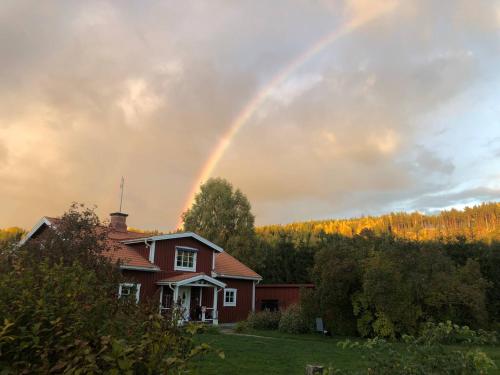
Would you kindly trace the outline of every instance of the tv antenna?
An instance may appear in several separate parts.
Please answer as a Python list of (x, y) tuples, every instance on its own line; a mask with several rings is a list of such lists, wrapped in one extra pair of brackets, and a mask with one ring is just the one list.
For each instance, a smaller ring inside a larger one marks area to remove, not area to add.
[(119, 212), (122, 212), (123, 195), (124, 189), (124, 178), (122, 175), (120, 187), (121, 192), (120, 203), (120, 207)]

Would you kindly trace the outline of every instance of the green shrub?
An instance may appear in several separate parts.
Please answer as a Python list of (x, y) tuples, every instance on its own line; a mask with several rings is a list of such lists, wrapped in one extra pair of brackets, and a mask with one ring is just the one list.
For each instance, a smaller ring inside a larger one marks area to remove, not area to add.
[(496, 332), (491, 332), (480, 329), (478, 330), (473, 330), (466, 326), (461, 326), (454, 324), (450, 321), (445, 322), (447, 323), (439, 323), (437, 324), (430, 322), (424, 324), (421, 331), (420, 338), (427, 341), (445, 344), (463, 344), (461, 343), (480, 345), (498, 345), (498, 340)]
[(241, 333), (248, 332), (250, 329), (248, 322), (245, 320), (246, 321), (241, 321), (237, 323), (234, 330), (236, 331), (234, 332)]
[(260, 312), (252, 313), (248, 316), (247, 321), (248, 328), (252, 329), (271, 330), (278, 330), (281, 314), (278, 310), (274, 312), (265, 310)]
[(425, 375), (429, 374), (452, 375), (463, 375), (486, 374), (490, 370), (496, 368), (495, 362), (479, 349), (465, 348), (461, 350), (455, 350), (424, 338), (415, 339), (411, 336), (404, 336), (405, 350), (401, 350), (401, 347), (377, 337), (369, 339), (362, 343), (348, 340), (337, 344), (344, 348), (359, 348), (368, 354), (367, 358), (370, 364), (369, 368), (358, 373), (374, 375)]
[(217, 335), (221, 334), (220, 328), (218, 326), (210, 325), (205, 324), (200, 327), (200, 333), (210, 334)]
[(294, 304), (289, 306), (281, 315), (281, 318), (279, 322), (279, 331), (287, 333), (297, 334), (306, 333), (311, 331), (311, 326), (305, 316), (302, 310), (299, 305)]
[(80, 374), (149, 374), (178, 373), (186, 370), (191, 358), (209, 350), (206, 344), (196, 345), (192, 337), (200, 328), (192, 325), (180, 327), (158, 314), (157, 304), (142, 303), (137, 305), (133, 299), (117, 299), (118, 283), (122, 278), (118, 269), (99, 254), (103, 250), (92, 212), (79, 213), (73, 209), (57, 226), (57, 232), (50, 232), (40, 240), (32, 241), (13, 252), (0, 250), (0, 374), (44, 374), (51, 373)]

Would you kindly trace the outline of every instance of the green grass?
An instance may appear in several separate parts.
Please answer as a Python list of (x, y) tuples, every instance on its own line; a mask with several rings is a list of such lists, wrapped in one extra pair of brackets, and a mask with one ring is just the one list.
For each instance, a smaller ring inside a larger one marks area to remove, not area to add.
[[(225, 359), (218, 358), (214, 353), (195, 362), (195, 369), (201, 374), (235, 374), (239, 375), (250, 374), (304, 374), (306, 365), (316, 363), (346, 370), (365, 369), (369, 364), (362, 357), (362, 352), (358, 349), (344, 349), (337, 347), (337, 343), (345, 339), (326, 337), (315, 335), (292, 335), (284, 334), (274, 331), (257, 331), (251, 333), (262, 337), (242, 336), (226, 334), (199, 334), (197, 341), (209, 343), (212, 347), (223, 350), (225, 354)], [(488, 347), (483, 349), (496, 363), (499, 369), (490, 374), (500, 374), (500, 347)]]

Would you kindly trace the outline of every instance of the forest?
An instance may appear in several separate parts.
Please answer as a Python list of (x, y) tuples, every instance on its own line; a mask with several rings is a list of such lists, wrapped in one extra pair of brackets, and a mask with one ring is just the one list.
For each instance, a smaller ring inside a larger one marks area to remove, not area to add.
[(338, 234), (343, 236), (352, 237), (367, 229), (378, 235), (391, 235), (397, 238), (419, 241), (452, 241), (458, 237), (462, 237), (469, 241), (481, 241), (489, 243), (500, 238), (500, 203), (484, 203), (473, 207), (466, 207), (463, 211), (454, 209), (442, 211), (435, 215), (427, 215), (416, 212), (410, 213), (398, 212), (380, 216), (369, 216), (358, 218), (300, 222), (282, 225), (271, 225), (259, 227), (255, 230), (260, 237), (267, 238), (284, 233), (292, 235), (296, 239), (312, 237), (316, 237), (321, 234)]
[(376, 217), (372, 216), (353, 219), (312, 221), (282, 225), (255, 227), (250, 203), (244, 195), (224, 179), (212, 179), (203, 185), (192, 207), (184, 215), (185, 229), (197, 232), (217, 243), (261, 275), (264, 283), (315, 283), (315, 291), (303, 296), (301, 307), (316, 316), (322, 316), (333, 331), (343, 335), (394, 337), (416, 333), (424, 323), (449, 321), (478, 329), (500, 329), (500, 203), (494, 202), (458, 210), (443, 211), (436, 215), (426, 215), (418, 213), (392, 213)]
[(315, 291), (304, 299), (305, 307), (321, 313), (335, 331), (345, 335), (382, 336), (388, 337), (415, 333), (424, 322), (442, 322), (448, 320), (475, 328), (498, 329), (500, 320), (500, 203), (489, 203), (458, 211), (444, 211), (434, 216), (400, 213), (346, 220), (315, 221), (256, 228), (256, 256), (241, 258), (263, 276), (265, 283), (300, 283), (311, 282), (316, 285)]

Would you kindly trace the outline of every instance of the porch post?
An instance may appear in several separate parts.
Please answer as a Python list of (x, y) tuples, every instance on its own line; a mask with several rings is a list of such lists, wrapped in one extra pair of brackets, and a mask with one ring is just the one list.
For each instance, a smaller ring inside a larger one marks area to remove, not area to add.
[(252, 290), (252, 312), (255, 312), (255, 291), (256, 283), (257, 282), (253, 281)]
[(160, 315), (162, 313), (162, 309), (163, 305), (162, 306), (163, 300), (163, 290), (164, 286), (162, 284), (160, 287), (160, 296), (159, 311)]
[(174, 304), (177, 304), (178, 296), (178, 291), (179, 293), (178, 287), (176, 284), (174, 290), (173, 294), (173, 298)]
[[(178, 285), (175, 285), (173, 293), (173, 302), (172, 307), (173, 317), (176, 318), (178, 317), (176, 316), (181, 314), (178, 314), (182, 311), (179, 305), (178, 304), (178, 296), (179, 290)], [(183, 317), (181, 316), (179, 319), (178, 324), (181, 326)]]
[(217, 288), (215, 285), (213, 289), (214, 290), (213, 297), (213, 317), (212, 315), (213, 321), (213, 325), (218, 325), (218, 313), (217, 309), (218, 297)]

